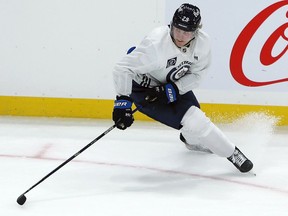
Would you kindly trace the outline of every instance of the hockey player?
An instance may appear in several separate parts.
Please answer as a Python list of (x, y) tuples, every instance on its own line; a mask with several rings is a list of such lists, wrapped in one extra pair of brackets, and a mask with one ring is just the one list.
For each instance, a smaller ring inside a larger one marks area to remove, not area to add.
[(144, 38), (142, 42), (134, 49), (129, 50), (129, 54), (124, 56), (115, 66), (113, 73), (115, 87), (117, 94), (114, 106), (113, 115), (113, 119), (117, 127), (123, 130), (130, 126), (134, 120), (131, 108), (133, 102), (139, 109), (139, 111), (155, 120), (180, 131), (180, 140), (185, 143), (186, 147), (191, 150), (198, 150), (213, 153), (221, 157), (225, 157), (234, 164), (234, 166), (242, 172), (248, 172), (253, 168), (253, 164), (223, 133), (201, 110), (198, 102), (192, 90), (197, 87), (207, 71), (210, 63), (211, 53), (210, 49), (209, 36), (200, 28), (202, 27), (200, 11), (198, 7), (190, 4), (182, 4), (175, 12), (170, 25), (156, 28)]

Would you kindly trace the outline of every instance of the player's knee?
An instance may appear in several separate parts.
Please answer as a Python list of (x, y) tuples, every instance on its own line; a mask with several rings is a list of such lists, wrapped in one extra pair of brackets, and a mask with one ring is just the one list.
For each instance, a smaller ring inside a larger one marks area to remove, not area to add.
[(207, 135), (211, 130), (212, 126), (211, 120), (205, 115), (205, 113), (198, 108), (194, 106), (192, 106), (186, 113), (183, 118), (181, 122), (182, 126), (181, 131), (187, 136), (186, 134), (190, 134), (191, 136), (195, 138), (195, 136), (198, 137), (203, 137)]

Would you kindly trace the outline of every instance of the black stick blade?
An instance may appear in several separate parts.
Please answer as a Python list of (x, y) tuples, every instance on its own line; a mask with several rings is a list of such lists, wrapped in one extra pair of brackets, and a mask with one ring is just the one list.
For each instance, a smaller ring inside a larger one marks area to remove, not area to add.
[(17, 199), (17, 203), (20, 205), (22, 205), (26, 202), (26, 198), (24, 194), (20, 195)]

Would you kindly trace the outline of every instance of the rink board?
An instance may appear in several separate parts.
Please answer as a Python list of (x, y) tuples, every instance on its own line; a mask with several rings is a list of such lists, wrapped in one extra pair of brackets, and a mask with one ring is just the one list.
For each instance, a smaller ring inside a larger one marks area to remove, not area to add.
[[(110, 119), (113, 106), (113, 100), (93, 99), (65, 98), (32, 97), (8, 96), (0, 96), (0, 115), (21, 116), (31, 116), (54, 117), (84, 118), (91, 118)], [(235, 104), (221, 104), (201, 103), (201, 108), (212, 121), (216, 123), (228, 123), (250, 112), (263, 112), (267, 114), (279, 117), (278, 125), (288, 125), (288, 107), (286, 106), (251, 105)], [(139, 113), (135, 113), (135, 119), (142, 120), (152, 120), (138, 112)]]

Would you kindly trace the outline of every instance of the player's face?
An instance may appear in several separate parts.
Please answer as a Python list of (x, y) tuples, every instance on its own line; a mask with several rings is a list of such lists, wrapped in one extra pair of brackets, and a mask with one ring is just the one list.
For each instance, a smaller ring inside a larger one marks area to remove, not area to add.
[(172, 34), (174, 39), (174, 44), (175, 42), (176, 46), (181, 47), (187, 44), (194, 36), (194, 32), (191, 31), (187, 32), (189, 31), (184, 31), (180, 29), (173, 26), (172, 30)]

